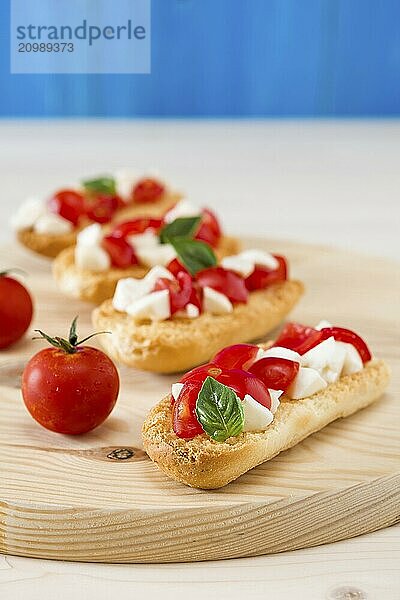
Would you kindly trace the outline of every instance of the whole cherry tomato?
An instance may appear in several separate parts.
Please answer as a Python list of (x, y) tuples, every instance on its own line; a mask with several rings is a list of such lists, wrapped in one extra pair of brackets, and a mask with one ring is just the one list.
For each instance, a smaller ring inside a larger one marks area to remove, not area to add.
[(0, 349), (5, 348), (17, 341), (21, 338), (28, 328), (31, 322), (33, 314), (33, 304), (31, 296), (25, 287), (18, 281), (4, 272), (0, 272)]
[(169, 292), (170, 309), (171, 315), (184, 308), (188, 303), (190, 299), (192, 291), (192, 279), (190, 275), (183, 272), (179, 272), (174, 280), (166, 278), (159, 278), (156, 282), (153, 291), (158, 291), (167, 289)]
[(156, 201), (160, 199), (165, 192), (165, 188), (163, 184), (151, 178), (145, 178), (138, 182), (133, 189), (132, 194), (132, 198), (135, 203), (151, 203)]
[(284, 327), (280, 335), (274, 344), (275, 347), (279, 346), (287, 348), (295, 351), (302, 355), (322, 341), (322, 335), (321, 331), (296, 323), (287, 323)]
[(132, 247), (123, 237), (116, 237), (112, 234), (103, 238), (102, 245), (109, 255), (111, 259), (112, 265), (118, 268), (124, 269), (136, 264), (138, 264), (138, 260)]
[(102, 224), (107, 223), (111, 220), (114, 214), (121, 206), (122, 200), (117, 196), (102, 195), (98, 194), (88, 205), (86, 213), (88, 218), (92, 221), (97, 222)]
[(300, 366), (298, 362), (276, 357), (265, 357), (255, 362), (250, 368), (249, 371), (255, 375), (270, 389), (286, 391), (298, 373)]
[(259, 350), (258, 346), (251, 344), (236, 344), (225, 348), (217, 353), (211, 361), (211, 362), (216, 364), (220, 367), (230, 369), (235, 369), (248, 370), (251, 365), (255, 360)]
[(371, 360), (372, 356), (370, 351), (367, 345), (361, 337), (352, 331), (344, 328), (338, 327), (330, 327), (321, 329), (322, 341), (332, 336), (333, 336), (336, 341), (340, 341), (352, 344), (356, 349), (360, 355), (361, 358), (364, 364), (365, 363)]
[(86, 210), (85, 203), (85, 199), (83, 195), (75, 190), (65, 189), (66, 190), (61, 190), (55, 193), (53, 197), (49, 199), (48, 206), (50, 211), (58, 214), (70, 222), (75, 226), (77, 226), (80, 218), (85, 214)]
[(32, 417), (45, 428), (59, 433), (75, 435), (88, 432), (103, 423), (113, 409), (119, 393), (119, 375), (113, 363), (102, 351), (95, 348), (81, 345), (85, 340), (78, 342), (76, 334), (76, 318), (71, 327), (69, 339), (51, 338), (39, 330), (40, 335), (52, 344), (53, 348), (43, 349), (31, 358), (24, 370), (22, 380), (22, 392), (25, 405)]
[(112, 235), (115, 237), (126, 237), (132, 235), (144, 233), (148, 229), (153, 229), (157, 232), (163, 224), (163, 219), (149, 218), (143, 217), (120, 223), (113, 230)]
[(213, 247), (217, 246), (220, 240), (221, 236), (221, 228), (217, 218), (214, 213), (210, 210), (206, 208), (202, 212), (202, 217), (199, 228), (195, 236), (195, 239), (203, 241)]
[(279, 265), (277, 269), (270, 269), (264, 266), (256, 265), (254, 271), (246, 278), (245, 283), (248, 290), (251, 291), (259, 289), (263, 289), (274, 283), (287, 280), (288, 272), (287, 263), (284, 257), (278, 256), (274, 256), (278, 261)]
[(222, 267), (212, 267), (198, 272), (196, 275), (196, 279), (200, 287), (210, 287), (226, 295), (230, 301), (235, 303), (246, 302), (248, 298), (248, 291), (246, 288), (244, 279), (234, 272)]
[(177, 436), (189, 439), (202, 432), (202, 428), (198, 422), (195, 411), (197, 398), (204, 381), (209, 375), (221, 383), (229, 387), (235, 391), (239, 398), (243, 400), (247, 393), (251, 395), (254, 399), (267, 408), (271, 409), (271, 398), (268, 390), (264, 383), (257, 377), (251, 373), (237, 369), (224, 369), (213, 363), (208, 363), (192, 370), (183, 376), (180, 382), (185, 384), (180, 394), (174, 405), (173, 426)]

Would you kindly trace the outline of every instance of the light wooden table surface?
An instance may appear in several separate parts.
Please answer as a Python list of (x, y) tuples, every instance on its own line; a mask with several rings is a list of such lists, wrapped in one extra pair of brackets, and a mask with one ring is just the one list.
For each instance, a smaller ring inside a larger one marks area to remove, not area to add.
[[(0, 243), (11, 238), (6, 222), (15, 205), (28, 195), (43, 193), (80, 177), (124, 166), (133, 167), (139, 171), (154, 166), (173, 184), (188, 192), (193, 201), (215, 207), (232, 233), (288, 238), (340, 246), (352, 250), (399, 258), (400, 122), (385, 121), (367, 122), (214, 122), (90, 122), (20, 122), (0, 124), (0, 168), (2, 187), (0, 206)], [(358, 538), (325, 546), (267, 557), (182, 565), (99, 565), (57, 562), (0, 556), (0, 598), (6, 600), (66, 600), (75, 596), (81, 600), (100, 600), (118, 597), (123, 600), (161, 592), (165, 600), (184, 594), (196, 599), (208, 594), (213, 597), (250, 598), (360, 600), (398, 600), (400, 596), (400, 526)]]

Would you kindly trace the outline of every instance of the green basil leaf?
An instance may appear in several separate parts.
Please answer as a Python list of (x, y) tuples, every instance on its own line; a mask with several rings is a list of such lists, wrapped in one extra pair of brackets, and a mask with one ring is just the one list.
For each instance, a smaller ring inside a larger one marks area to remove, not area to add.
[(177, 237), (175, 238), (169, 239), (169, 243), (173, 246), (179, 258), (182, 263), (192, 275), (195, 275), (197, 272), (210, 267), (216, 266), (217, 260), (212, 248), (204, 242)]
[(243, 431), (244, 421), (244, 413), (241, 400), (232, 389), (219, 382), (212, 377), (208, 376), (205, 380), (199, 393), (196, 404), (196, 415), (205, 432), (214, 440), (220, 442), (224, 442), (227, 438), (238, 435)]
[(200, 215), (194, 217), (184, 217), (175, 219), (174, 221), (170, 223), (165, 225), (161, 230), (159, 234), (160, 239), (161, 243), (168, 243), (170, 239), (179, 237), (180, 238), (192, 238), (197, 229), (201, 219)]
[(100, 178), (83, 181), (83, 186), (86, 190), (91, 192), (113, 196), (117, 195), (116, 194), (116, 183), (114, 178), (108, 177), (102, 177)]

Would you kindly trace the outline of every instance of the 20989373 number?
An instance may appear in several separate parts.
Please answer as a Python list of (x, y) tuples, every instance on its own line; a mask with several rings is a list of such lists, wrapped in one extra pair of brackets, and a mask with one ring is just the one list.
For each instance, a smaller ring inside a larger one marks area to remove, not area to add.
[(70, 52), (74, 52), (74, 44), (71, 42), (51, 42), (43, 43), (45, 42), (38, 43), (22, 42), (18, 44), (18, 52), (23, 53), (28, 52), (26, 53), (35, 52), (33, 53), (42, 52), (52, 52), (57, 53)]

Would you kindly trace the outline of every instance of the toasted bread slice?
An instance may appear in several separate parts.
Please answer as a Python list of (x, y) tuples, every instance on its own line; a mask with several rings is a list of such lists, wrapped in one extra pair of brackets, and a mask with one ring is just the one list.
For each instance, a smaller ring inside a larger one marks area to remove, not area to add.
[[(141, 265), (135, 265), (127, 269), (122, 269), (112, 268), (106, 271), (98, 272), (81, 269), (76, 266), (74, 258), (74, 247), (69, 247), (61, 252), (57, 257), (53, 263), (53, 275), (60, 289), (66, 294), (75, 298), (94, 303), (98, 305), (105, 300), (113, 297), (117, 283), (120, 279), (129, 277), (140, 278), (144, 277), (149, 270), (148, 268)], [(240, 249), (240, 243), (237, 239), (230, 237), (223, 237), (216, 251), (218, 259), (237, 253)]]
[(101, 336), (101, 342), (109, 355), (118, 361), (130, 366), (145, 370), (163, 373), (171, 373), (185, 370), (207, 361), (220, 349), (231, 344), (249, 341), (264, 336), (282, 321), (298, 301), (303, 292), (303, 284), (297, 281), (284, 281), (273, 285), (267, 289), (251, 292), (247, 303), (235, 305), (232, 313), (221, 315), (205, 313), (194, 319), (175, 318), (159, 322), (147, 320), (137, 321), (127, 314), (116, 311), (110, 299), (93, 311), (93, 322), (96, 329), (111, 331), (112, 335)]
[(302, 400), (291, 400), (281, 397), (281, 403), (276, 412), (274, 420), (265, 431), (243, 433), (222, 443), (215, 442), (205, 434), (197, 436), (191, 440), (185, 440), (177, 437), (172, 428), (172, 414), (171, 395), (165, 398), (153, 408), (144, 423), (142, 432), (145, 449), (151, 459), (169, 476), (178, 481), (190, 486), (202, 489), (212, 489), (222, 487), (254, 467), (272, 458), (281, 452), (292, 447), (311, 434), (321, 429), (334, 420), (350, 415), (372, 403), (382, 395), (389, 381), (389, 370), (384, 361), (373, 361), (367, 364), (363, 370), (354, 374), (342, 377), (322, 391)]
[(60, 235), (38, 234), (32, 229), (24, 229), (16, 232), (18, 241), (25, 247), (34, 252), (48, 258), (54, 258), (63, 250), (74, 244), (76, 241), (77, 231), (72, 231), (68, 233)]
[[(77, 235), (82, 228), (82, 226), (66, 234), (59, 235), (41, 234), (37, 233), (31, 228), (17, 231), (17, 238), (20, 243), (32, 251), (48, 258), (55, 258), (62, 251), (75, 244)], [(118, 211), (112, 221), (115, 224), (129, 219), (144, 216), (158, 217), (163, 215), (164, 213), (181, 199), (181, 195), (176, 193), (167, 193), (156, 203), (130, 205)], [(86, 225), (90, 224), (89, 221)]]
[(76, 266), (74, 257), (75, 245), (62, 251), (53, 262), (52, 267), (53, 275), (61, 291), (67, 295), (81, 300), (98, 304), (109, 298), (113, 297), (117, 283), (120, 279), (129, 277), (140, 278), (144, 277), (148, 271), (147, 267), (135, 265), (130, 268), (124, 269), (111, 268), (106, 271), (98, 272), (89, 270), (81, 269)]

